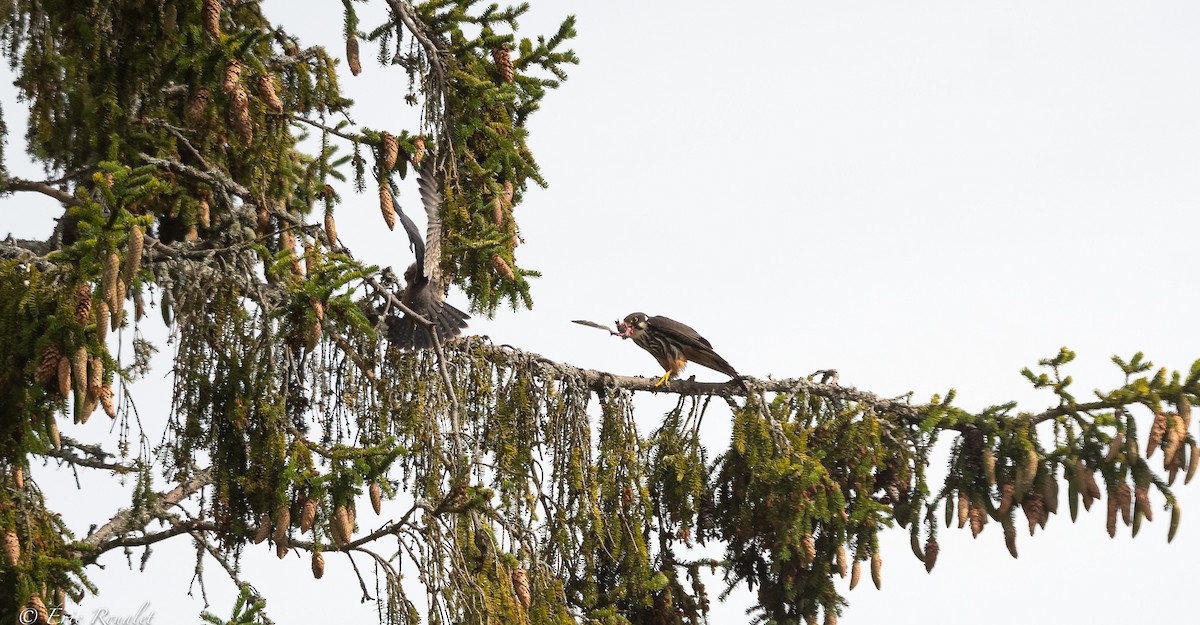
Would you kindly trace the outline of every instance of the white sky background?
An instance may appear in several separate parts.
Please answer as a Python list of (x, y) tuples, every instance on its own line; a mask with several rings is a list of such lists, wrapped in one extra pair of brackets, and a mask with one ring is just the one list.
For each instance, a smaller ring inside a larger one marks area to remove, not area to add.
[[(1185, 2), (767, 2), (717, 3), (575, 2), (535, 0), (524, 34), (551, 34), (564, 14), (578, 14), (577, 67), (531, 120), (531, 147), (552, 187), (530, 192), (516, 211), (526, 242), (517, 252), (522, 265), (545, 272), (534, 284), (535, 309), (472, 322), (472, 332), (581, 366), (625, 374), (658, 375), (654, 359), (633, 345), (569, 323), (574, 318), (610, 321), (636, 310), (673, 317), (699, 329), (738, 370), (756, 376), (792, 377), (835, 367), (843, 383), (891, 397), (913, 390), (917, 402), (956, 387), (959, 405), (972, 410), (1014, 399), (1033, 412), (1053, 404), (1049, 393), (1035, 393), (1017, 372), (1067, 345), (1080, 355), (1070, 369), (1078, 397), (1122, 381), (1109, 356), (1143, 350), (1157, 365), (1184, 370), (1200, 355), (1194, 249), (1200, 216), (1200, 4)], [(910, 553), (906, 530), (884, 532), (883, 590), (860, 584), (842, 623), (866, 623), (892, 619), (999, 624), (1019, 613), (1043, 622), (1111, 622), (1146, 614), (1157, 598), (1188, 597), (1184, 576), (1200, 546), (1200, 496), (1176, 483), (1185, 514), (1177, 538), (1166, 545), (1167, 511), (1130, 540), (1126, 527), (1111, 541), (1104, 530), (1104, 503), (1072, 525), (1064, 510), (1031, 540), (1018, 519), (1020, 560), (1008, 556), (998, 523), (973, 541), (968, 530), (941, 530), (941, 555), (931, 576)], [(311, 580), (306, 557), (281, 563), (262, 545), (245, 559), (245, 575), (268, 596), (270, 616), (281, 624), (374, 618), (343, 558), (329, 558), (325, 580)], [(203, 604), (186, 596), (193, 550), (180, 542), (157, 547), (146, 574), (130, 573), (119, 555), (110, 553), (90, 575), (103, 591), (78, 610), (131, 614), (148, 601), (158, 623), (194, 621)], [(375, 193), (349, 197), (338, 214), (339, 233), (360, 258), (402, 269), (412, 260), (402, 233), (382, 229)], [(84, 491), (74, 491), (69, 472), (34, 467), (33, 474), (81, 535), (128, 500), (127, 490), (83, 475)], [(364, 75), (342, 82), (358, 105), (356, 123), (399, 130), (407, 126), (403, 72), (378, 68), (364, 45)], [(324, 43), (341, 57), (341, 3), (269, 1), (265, 11), (309, 44)], [(44, 237), (57, 210), (19, 196), (5, 200), (5, 227), (19, 237)], [(20, 166), (24, 122), (10, 87), (4, 87), (9, 163), (18, 175), (39, 175)], [(227, 618), (233, 593), (214, 562), (207, 563), (212, 612)], [(744, 622), (745, 591), (714, 607), (713, 623)], [(85, 426), (64, 426), (67, 435), (112, 442), (107, 420), (97, 416)], [(728, 423), (709, 417), (703, 431), (713, 456), (728, 445)], [(140, 387), (153, 394), (170, 390), (162, 367)], [(650, 401), (640, 420), (646, 431), (658, 423), (661, 402)], [(694, 366), (698, 379), (720, 381), (724, 376)], [(377, 522), (365, 504), (359, 527)], [(413, 190), (400, 205), (419, 212)]]

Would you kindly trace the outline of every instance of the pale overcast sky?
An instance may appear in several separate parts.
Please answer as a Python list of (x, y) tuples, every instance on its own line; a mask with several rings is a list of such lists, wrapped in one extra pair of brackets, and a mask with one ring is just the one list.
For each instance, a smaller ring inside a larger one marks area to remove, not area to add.
[[(917, 402), (956, 387), (960, 406), (973, 409), (1014, 399), (1033, 412), (1054, 403), (1048, 393), (1034, 393), (1017, 372), (1067, 345), (1080, 355), (1071, 369), (1079, 395), (1122, 381), (1109, 356), (1143, 350), (1157, 365), (1186, 370), (1199, 355), (1195, 245), (1200, 219), (1200, 5), (1194, 2), (588, 2), (537, 0), (522, 25), (528, 34), (552, 33), (563, 14), (577, 14), (579, 65), (530, 122), (531, 144), (551, 188), (530, 192), (516, 211), (526, 242), (517, 252), (522, 264), (546, 273), (534, 283), (535, 310), (474, 321), (471, 332), (582, 366), (633, 375), (659, 375), (653, 359), (633, 345), (569, 323), (578, 317), (608, 322), (636, 310), (673, 317), (697, 328), (740, 372), (789, 378), (835, 367), (843, 383), (891, 397), (913, 390)], [(884, 532), (883, 591), (859, 585), (841, 622), (1009, 623), (1015, 615), (1038, 622), (1109, 623), (1173, 613), (1193, 590), (1193, 560), (1200, 551), (1200, 495), (1177, 484), (1184, 513), (1179, 535), (1168, 547), (1166, 512), (1131, 540), (1125, 527), (1114, 541), (1104, 531), (1104, 503), (1073, 525), (1063, 513), (1034, 538), (1019, 530), (1020, 560), (1009, 557), (997, 523), (973, 541), (968, 530), (942, 530), (939, 562), (930, 576), (910, 553), (906, 531)], [(371, 621), (348, 563), (331, 557), (324, 580), (311, 579), (306, 558), (280, 562), (262, 545), (248, 550), (244, 574), (263, 590), (276, 623)], [(194, 551), (180, 540), (158, 546), (145, 574), (132, 573), (118, 554), (110, 554), (90, 573), (103, 592), (78, 610), (88, 620), (96, 608), (125, 616), (147, 601), (157, 623), (194, 622), (203, 604), (187, 595)], [(81, 535), (128, 500), (127, 490), (83, 474), (78, 492), (69, 473), (35, 467), (33, 473)], [(402, 269), (411, 261), (402, 233), (383, 230), (373, 193), (351, 198), (338, 214), (340, 235), (361, 258)], [(367, 65), (362, 76), (343, 79), (362, 124), (399, 130), (411, 116), (401, 99), (406, 82), (401, 71)], [(341, 3), (270, 0), (265, 10), (308, 44), (324, 43), (341, 56)], [(6, 228), (19, 237), (45, 236), (56, 209), (22, 212), (22, 197), (7, 199)], [(11, 130), (7, 157), (17, 171), (24, 123), (7, 86), (3, 108)], [(226, 619), (234, 592), (210, 560), (207, 587), (217, 615)], [(713, 623), (743, 623), (749, 596), (742, 589), (713, 611)], [(712, 457), (727, 447), (729, 424), (709, 417), (703, 431)], [(107, 419), (94, 418), (86, 427), (65, 426), (69, 435), (113, 442)], [(661, 418), (664, 402), (648, 397), (640, 421), (648, 431)], [(142, 385), (151, 394), (168, 390), (162, 367)], [(698, 379), (725, 378), (695, 366)]]

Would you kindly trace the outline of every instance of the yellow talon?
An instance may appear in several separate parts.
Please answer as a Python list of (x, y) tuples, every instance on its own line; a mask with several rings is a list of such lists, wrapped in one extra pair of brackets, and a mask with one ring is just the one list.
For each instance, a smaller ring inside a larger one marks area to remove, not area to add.
[(662, 386), (668, 383), (672, 372), (668, 370), (657, 381), (654, 386), (657, 387)]

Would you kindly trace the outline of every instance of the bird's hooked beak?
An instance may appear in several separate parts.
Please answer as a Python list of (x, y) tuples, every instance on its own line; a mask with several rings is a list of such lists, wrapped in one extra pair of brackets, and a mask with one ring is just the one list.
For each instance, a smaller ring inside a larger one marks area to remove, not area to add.
[(627, 339), (631, 337), (633, 333), (633, 326), (617, 320), (616, 325), (618, 331), (616, 335), (624, 339)]

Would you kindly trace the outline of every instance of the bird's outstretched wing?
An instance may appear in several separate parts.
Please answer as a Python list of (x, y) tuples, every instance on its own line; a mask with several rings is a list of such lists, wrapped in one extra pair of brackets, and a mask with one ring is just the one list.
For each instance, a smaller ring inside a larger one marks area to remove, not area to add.
[(395, 200), (399, 195), (397, 186), (389, 176), (387, 180), (388, 189), (392, 196), (392, 203), (396, 211), (410, 242), (410, 249), (412, 249), (419, 267), (421, 267), (427, 254), (425, 240), (420, 231), (416, 225)]
[(433, 154), (427, 154), (422, 162), (417, 176), (418, 188), (426, 214), (426, 235), (423, 247), (424, 253), (417, 258), (418, 267), (423, 275), (437, 286), (442, 287), (440, 272), (442, 229), (441, 213), (443, 198), (439, 188), (436, 173), (436, 159)]
[(663, 316), (654, 316), (647, 319), (648, 325), (655, 331), (670, 339), (678, 345), (687, 360), (734, 377), (739, 375), (733, 367), (722, 357), (714, 351), (709, 341), (703, 337), (691, 327)]

